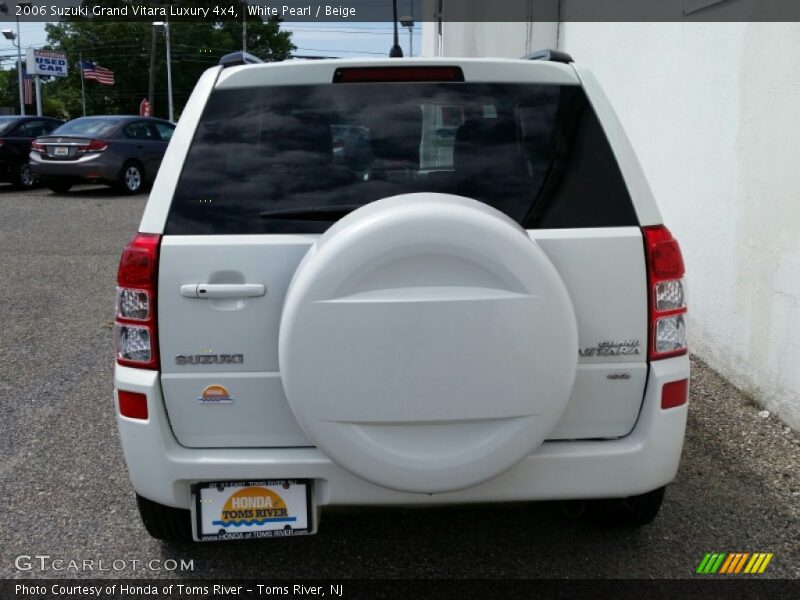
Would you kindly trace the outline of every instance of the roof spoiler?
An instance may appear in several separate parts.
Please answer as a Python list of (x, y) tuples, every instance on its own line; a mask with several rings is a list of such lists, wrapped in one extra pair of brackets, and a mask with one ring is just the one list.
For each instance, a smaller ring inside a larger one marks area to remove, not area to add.
[(263, 63), (264, 61), (254, 55), (244, 52), (235, 52), (223, 56), (218, 63), (225, 68), (248, 64), (254, 64)]
[(566, 64), (574, 62), (572, 57), (567, 53), (562, 51), (550, 49), (543, 49), (534, 52), (523, 57), (524, 60), (541, 60), (553, 62), (558, 62)]

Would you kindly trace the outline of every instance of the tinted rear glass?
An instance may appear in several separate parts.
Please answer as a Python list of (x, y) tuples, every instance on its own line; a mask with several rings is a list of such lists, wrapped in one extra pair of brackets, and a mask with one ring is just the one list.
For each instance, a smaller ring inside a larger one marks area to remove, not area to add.
[[(212, 93), (189, 151), (172, 203), (165, 233), (169, 234), (317, 233), (326, 230), (337, 217), (333, 212), (328, 221), (302, 220), (296, 211), (341, 206), (357, 206), (398, 194), (422, 192), (450, 193), (474, 198), (495, 207), (527, 228), (568, 228), (637, 225), (636, 216), (615, 159), (599, 123), (580, 86), (514, 84), (422, 83), (326, 85), (223, 90)], [(266, 211), (292, 211), (291, 220), (262, 215)]]
[(0, 118), (0, 134), (5, 134), (11, 131), (16, 125), (21, 120), (14, 118)]
[(113, 119), (100, 119), (88, 117), (89, 118), (80, 118), (66, 123), (57, 128), (54, 133), (66, 135), (90, 135), (94, 136), (108, 134), (120, 121)]

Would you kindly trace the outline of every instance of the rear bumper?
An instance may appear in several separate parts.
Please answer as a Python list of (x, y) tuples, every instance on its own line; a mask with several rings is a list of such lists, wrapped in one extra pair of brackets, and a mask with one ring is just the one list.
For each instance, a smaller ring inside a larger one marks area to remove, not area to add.
[(37, 152), (30, 152), (30, 163), (33, 173), (43, 180), (50, 179), (67, 179), (93, 181), (115, 181), (119, 173), (119, 164), (110, 164), (103, 153), (97, 153), (85, 156), (73, 161), (58, 161), (42, 160)]
[(146, 422), (117, 416), (120, 438), (133, 485), (137, 493), (158, 503), (188, 509), (191, 505), (190, 484), (201, 481), (263, 479), (313, 479), (316, 505), (401, 505), (624, 497), (653, 490), (672, 481), (677, 471), (683, 444), (688, 405), (666, 410), (660, 408), (661, 387), (666, 383), (687, 378), (689, 374), (688, 355), (656, 362), (651, 365), (642, 411), (632, 432), (623, 438), (611, 440), (547, 442), (513, 468), (485, 483), (463, 490), (432, 495), (400, 492), (382, 487), (361, 479), (335, 464), (317, 448), (231, 449), (190, 449), (179, 445), (171, 431), (161, 395), (158, 373), (115, 366), (115, 388), (147, 394), (149, 418)]

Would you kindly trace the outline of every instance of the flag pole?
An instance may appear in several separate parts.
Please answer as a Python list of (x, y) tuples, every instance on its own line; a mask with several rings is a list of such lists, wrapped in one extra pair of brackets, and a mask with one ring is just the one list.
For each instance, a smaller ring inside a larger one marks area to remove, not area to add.
[(83, 115), (85, 118), (86, 114), (85, 89), (84, 82), (84, 75), (83, 65), (82, 54), (79, 54), (79, 65), (81, 80), (82, 105), (83, 111)]

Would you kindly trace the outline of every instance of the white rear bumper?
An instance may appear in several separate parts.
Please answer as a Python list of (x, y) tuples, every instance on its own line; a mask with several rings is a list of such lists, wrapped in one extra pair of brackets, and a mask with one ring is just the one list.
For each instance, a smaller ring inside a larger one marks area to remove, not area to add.
[(171, 431), (161, 394), (158, 372), (115, 366), (115, 388), (147, 394), (149, 419), (145, 421), (117, 417), (122, 446), (133, 485), (138, 494), (161, 504), (187, 509), (191, 506), (190, 484), (202, 481), (264, 479), (314, 479), (315, 505), (425, 504), (624, 497), (653, 490), (672, 481), (677, 471), (683, 443), (688, 405), (666, 410), (660, 408), (661, 387), (666, 383), (687, 378), (689, 374), (688, 355), (652, 363), (641, 414), (632, 432), (627, 437), (611, 440), (546, 442), (532, 455), (496, 478), (471, 488), (433, 495), (399, 492), (370, 483), (341, 468), (316, 448), (234, 449), (190, 449), (179, 445)]

